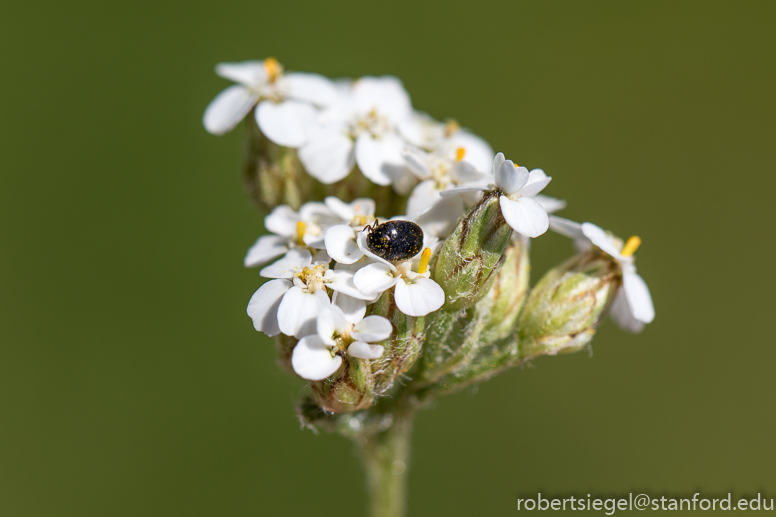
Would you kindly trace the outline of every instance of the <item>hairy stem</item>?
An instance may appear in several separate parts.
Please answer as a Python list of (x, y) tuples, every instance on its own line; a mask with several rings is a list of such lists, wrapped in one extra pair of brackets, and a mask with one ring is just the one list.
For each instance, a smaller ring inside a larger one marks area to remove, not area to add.
[(412, 428), (415, 412), (401, 414), (395, 414), (391, 425), (385, 430), (361, 436), (357, 441), (360, 447), (367, 476), (370, 511), (370, 517), (404, 517), (406, 506), (406, 481), (409, 462)]

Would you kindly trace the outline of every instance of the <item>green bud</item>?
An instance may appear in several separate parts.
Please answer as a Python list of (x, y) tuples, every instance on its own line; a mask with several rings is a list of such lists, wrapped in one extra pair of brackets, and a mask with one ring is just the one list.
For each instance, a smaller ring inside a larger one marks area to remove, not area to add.
[(354, 358), (345, 356), (343, 362), (344, 368), (340, 368), (338, 376), (320, 381), (313, 381), (309, 384), (316, 401), (325, 410), (337, 413), (354, 411), (367, 408), (373, 404), (375, 395), (374, 388), (374, 380), (368, 360)]
[(394, 328), (394, 334), (387, 340), (380, 343), (385, 349), (382, 357), (371, 361), (371, 370), (374, 377), (374, 391), (378, 394), (383, 394), (391, 388), (398, 377), (409, 370), (415, 363), (418, 358), (421, 348), (421, 342), (423, 338), (424, 317), (414, 317), (408, 316), (399, 311), (394, 303), (393, 290), (385, 291), (372, 308), (371, 314), (386, 317), (392, 324)]
[(573, 258), (548, 272), (539, 282), (529, 296), (519, 320), (520, 353), (523, 358), (573, 352), (582, 348), (591, 340), (602, 314), (619, 284), (619, 277), (614, 262), (597, 253), (587, 253)]
[(267, 139), (261, 132), (256, 124), (255, 117), (251, 114), (246, 119), (243, 171), (244, 182), (250, 195), (261, 208), (269, 212), (273, 208), (281, 204), (286, 204), (297, 210), (304, 203), (314, 198), (322, 198), (322, 185), (307, 174), (298, 158), (296, 150), (278, 145)]
[(482, 200), (461, 219), (453, 232), (444, 243), (435, 262), (433, 276), (435, 281), (439, 283), (446, 293), (445, 309), (452, 310), (470, 307), (487, 293), (498, 269), (503, 261), (503, 254), (509, 242), (512, 231), (502, 216), (497, 192), (485, 193)]
[(482, 335), (483, 340), (491, 342), (505, 338), (511, 334), (515, 334), (517, 329), (517, 321), (527, 296), (529, 286), (530, 266), (529, 250), (530, 242), (524, 238), (520, 238), (511, 242), (506, 251), (503, 265), (497, 272), (494, 280), (486, 294), (476, 305), (476, 314), (475, 318), (484, 320), (484, 328)]

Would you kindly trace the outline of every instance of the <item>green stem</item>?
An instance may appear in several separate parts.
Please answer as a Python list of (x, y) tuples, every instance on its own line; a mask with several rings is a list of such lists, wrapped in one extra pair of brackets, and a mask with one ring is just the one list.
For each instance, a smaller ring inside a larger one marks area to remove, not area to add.
[(362, 456), (367, 476), (370, 510), (370, 517), (404, 517), (406, 506), (406, 482), (409, 463), (411, 435), (414, 415), (410, 413), (401, 415), (394, 415), (393, 423), (388, 429), (363, 436), (358, 442), (361, 448)]

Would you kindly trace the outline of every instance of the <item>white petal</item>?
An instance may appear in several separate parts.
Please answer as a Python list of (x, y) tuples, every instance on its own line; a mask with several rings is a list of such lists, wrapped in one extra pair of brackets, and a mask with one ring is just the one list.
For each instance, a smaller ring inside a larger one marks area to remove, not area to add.
[(529, 176), (528, 170), (524, 167), (516, 167), (514, 163), (510, 160), (506, 160), (495, 173), (495, 179), (496, 185), (503, 189), (508, 196), (517, 192), (527, 183)]
[(290, 281), (282, 279), (268, 281), (260, 287), (250, 299), (247, 309), (247, 313), (253, 321), (254, 326), (257, 331), (263, 332), (269, 336), (274, 336), (281, 332), (278, 325), (278, 309), (283, 297), (292, 285)]
[(248, 251), (244, 259), (244, 267), (255, 267), (263, 264), (285, 253), (288, 249), (288, 244), (287, 239), (276, 235), (266, 235), (259, 238)]
[(363, 133), (358, 138), (355, 145), (355, 160), (364, 176), (379, 185), (388, 185), (408, 172), (401, 153), (403, 145), (399, 137), (390, 133), (382, 135), (378, 138), (374, 138), (368, 133)]
[(634, 271), (627, 268), (623, 268), (623, 290), (632, 314), (635, 319), (643, 323), (650, 323), (654, 320), (655, 314), (655, 310), (649, 289), (644, 280)]
[(367, 217), (373, 217), (375, 213), (376, 209), (376, 202), (370, 198), (357, 198), (350, 203), (350, 205), (354, 214)]
[(453, 196), (471, 192), (481, 192), (488, 187), (484, 185), (474, 185), (472, 186), (463, 186), (445, 190), (440, 192), (440, 195), (443, 197)]
[(644, 327), (644, 323), (635, 319), (628, 304), (624, 290), (620, 287), (610, 307), (610, 318), (616, 323), (618, 327), (625, 331), (633, 333), (638, 333), (642, 331)]
[(299, 217), (308, 224), (327, 225), (337, 224), (340, 222), (339, 217), (336, 216), (325, 203), (319, 202), (307, 202), (300, 207), (299, 212)]
[(409, 284), (403, 279), (397, 282), (394, 294), (397, 307), (404, 314), (417, 317), (426, 315), (437, 310), (444, 304), (445, 298), (445, 294), (442, 288), (433, 280), (426, 278), (418, 278)]
[(395, 266), (389, 262), (373, 253), (369, 248), (367, 241), (367, 233), (364, 231), (359, 231), (357, 235), (357, 243), (362, 253), (373, 260), (386, 266), (392, 271), (396, 271)]
[(335, 291), (333, 297), (332, 303), (335, 304), (341, 308), (347, 321), (354, 324), (363, 319), (366, 312), (366, 301), (348, 296), (340, 292)]
[(453, 230), (458, 220), (464, 214), (464, 205), (462, 196), (449, 196), (443, 198), (432, 207), (429, 211), (418, 217), (416, 222), (424, 229), (424, 238), (434, 236), (440, 238), (446, 238)]
[(221, 63), (216, 66), (216, 74), (222, 77), (247, 86), (256, 85), (265, 81), (267, 77), (266, 68), (263, 61), (259, 60), (253, 60), (234, 63)]
[(308, 134), (315, 122), (316, 110), (309, 104), (297, 101), (289, 100), (276, 103), (269, 100), (264, 100), (259, 103), (256, 113), (257, 124), (263, 133), (273, 142), (281, 146), (297, 148), (303, 145), (307, 140)]
[(471, 164), (465, 161), (459, 161), (452, 164), (450, 176), (456, 184), (463, 184), (481, 181), (484, 179), (489, 178), (487, 175), (480, 172)]
[(329, 298), (324, 289), (317, 290), (312, 294), (295, 285), (288, 290), (280, 304), (277, 315), (279, 329), (284, 334), (300, 338), (315, 332), (317, 317), (321, 306), (329, 305)]
[(329, 79), (319, 74), (295, 72), (286, 74), (283, 79), (288, 88), (288, 97), (318, 106), (324, 107), (332, 105), (337, 99), (337, 91), (333, 82)]
[(371, 343), (382, 341), (389, 338), (393, 331), (393, 326), (387, 318), (375, 315), (371, 315), (358, 322), (354, 327), (351, 335), (354, 339)]
[(352, 357), (372, 360), (380, 358), (384, 352), (384, 347), (381, 345), (372, 345), (361, 341), (357, 341), (350, 344), (347, 350), (348, 355)]
[(387, 265), (380, 263), (372, 263), (360, 269), (356, 272), (353, 280), (355, 285), (360, 291), (366, 295), (370, 295), (373, 297), (381, 293), (395, 285), (398, 279), (394, 276), (392, 271)]
[(411, 217), (428, 210), (441, 200), (440, 191), (435, 180), (428, 179), (421, 182), (414, 188), (407, 202), (407, 214)]
[(260, 275), (266, 278), (293, 278), (295, 273), (305, 267), (312, 263), (312, 257), (309, 251), (305, 249), (295, 249), (290, 250), (279, 260), (265, 267), (260, 271)]
[(361, 259), (364, 255), (359, 248), (356, 241), (356, 231), (346, 223), (328, 228), (325, 233), (324, 240), (327, 252), (331, 258), (340, 263), (347, 264), (351, 264)]
[(350, 137), (339, 127), (328, 128), (328, 129), (315, 131), (310, 136), (306, 144), (299, 149), (299, 157), (308, 173), (323, 183), (330, 184), (345, 178), (354, 167), (354, 144)]
[(465, 150), (464, 161), (473, 165), (478, 171), (485, 172), (489, 171), (494, 157), (494, 152), (490, 145), (482, 138), (466, 130), (462, 129), (457, 131), (448, 139), (448, 145), (453, 151), (462, 146)]
[(358, 112), (366, 114), (374, 109), (381, 115), (387, 116), (395, 123), (413, 115), (409, 96), (398, 78), (390, 76), (375, 77), (365, 76), (354, 82), (352, 86), (352, 100), (354, 107)]
[(296, 240), (297, 232), (297, 224), (300, 220), (299, 215), (289, 205), (279, 205), (272, 210), (265, 218), (264, 223), (267, 230), (272, 233)]
[(348, 223), (355, 217), (355, 212), (350, 204), (345, 202), (334, 196), (329, 196), (324, 199), (324, 202), (329, 209), (344, 222)]
[(324, 343), (331, 346), (335, 346), (335, 339), (345, 332), (348, 323), (344, 313), (341, 308), (335, 305), (330, 304), (321, 308), (317, 320), (317, 334)]
[[(582, 229), (581, 224), (574, 221), (556, 216), (549, 216), (550, 229), (559, 234), (572, 239), (578, 239), (585, 238)], [(538, 201), (535, 197), (534, 199)]]
[(342, 362), (342, 358), (338, 355), (332, 356), (332, 352), (330, 348), (320, 341), (317, 336), (312, 335), (304, 338), (299, 341), (293, 350), (291, 360), (292, 366), (295, 372), (301, 377), (308, 380), (322, 380), (334, 374), (339, 368)]
[(492, 171), (494, 176), (496, 175), (497, 171), (499, 171), (501, 167), (506, 160), (504, 154), (500, 152), (495, 155), (495, 156), (493, 160)]
[(548, 214), (551, 214), (555, 212), (564, 209), (567, 205), (567, 201), (540, 194), (533, 196), (536, 201), (543, 207)]
[(593, 223), (586, 222), (581, 224), (582, 231), (585, 237), (604, 252), (619, 260), (621, 258), (620, 253), (622, 245), (615, 237)]
[(535, 169), (530, 172), (526, 184), (519, 190), (523, 196), (533, 197), (545, 188), (552, 178), (546, 175), (542, 169)]
[(253, 109), (258, 99), (258, 95), (239, 85), (234, 85), (227, 88), (217, 95), (206, 108), (203, 117), (203, 124), (206, 130), (212, 134), (219, 135), (226, 133), (235, 127)]
[(540, 204), (530, 197), (521, 197), (516, 200), (512, 200), (504, 196), (500, 196), (500, 205), (502, 213), (506, 221), (514, 230), (523, 235), (534, 238), (546, 232), (549, 227), (549, 217)]
[(349, 296), (365, 300), (372, 300), (375, 296), (370, 293), (364, 293), (355, 286), (354, 281), (354, 272), (341, 269), (335, 269), (326, 271), (324, 277), (324, 281), (328, 287), (334, 291), (341, 292)]
[(409, 148), (405, 148), (402, 153), (402, 155), (408, 167), (411, 171), (414, 174), (420, 179), (425, 179), (431, 176), (431, 171), (427, 164), (429, 158), (427, 153), (420, 149)]

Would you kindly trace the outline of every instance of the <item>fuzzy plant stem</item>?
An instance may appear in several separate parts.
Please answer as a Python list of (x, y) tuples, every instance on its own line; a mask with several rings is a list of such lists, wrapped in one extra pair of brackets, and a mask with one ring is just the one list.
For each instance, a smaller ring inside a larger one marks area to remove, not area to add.
[(404, 517), (406, 507), (406, 491), (414, 412), (400, 414), (394, 414), (392, 425), (385, 430), (363, 435), (357, 438), (367, 476), (370, 517)]

